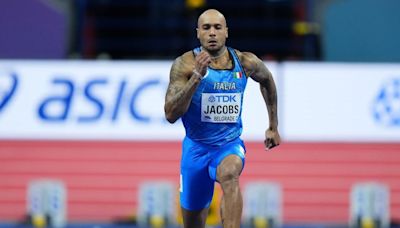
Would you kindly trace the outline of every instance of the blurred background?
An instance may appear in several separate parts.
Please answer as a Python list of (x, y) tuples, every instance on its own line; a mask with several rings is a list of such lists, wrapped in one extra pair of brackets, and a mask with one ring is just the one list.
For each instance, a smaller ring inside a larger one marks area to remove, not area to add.
[[(205, 9), (216, 8), (225, 15), (229, 29), (227, 44), (241, 51), (250, 51), (262, 59), (273, 74), (278, 90), (280, 131), (283, 141), (282, 146), (265, 153), (262, 142), (268, 123), (266, 108), (255, 83), (249, 80), (243, 112), (244, 136), (247, 148), (246, 167), (242, 175), (241, 183), (244, 199), (243, 227), (398, 227), (400, 220), (400, 41), (400, 0), (249, 0), (245, 1), (209, 0), (0, 0), (0, 227), (175, 227), (181, 224), (178, 201), (179, 165), (183, 127), (179, 121), (171, 126), (163, 117), (164, 98), (172, 60), (199, 45), (196, 35), (197, 18)], [(217, 186), (207, 225), (219, 227), (218, 203), (221, 191)]]
[(0, 58), (45, 58), (68, 59), (72, 58), (85, 59), (107, 58), (114, 59), (173, 59), (182, 53), (198, 45), (195, 30), (198, 15), (207, 8), (215, 8), (221, 10), (227, 18), (230, 36), (228, 44), (239, 49), (253, 52), (263, 59), (280, 61), (285, 60), (363, 61), (374, 62), (378, 61), (391, 62), (399, 61), (399, 16), (397, 12), (399, 6), (397, 1), (389, 0), (382, 3), (371, 0), (366, 1), (312, 0), (251, 0), (247, 1), (203, 0), (172, 0), (167, 2), (158, 0), (140, 1), (134, 0), (58, 0), (25, 1), (17, 0), (13, 1), (1, 1), (1, 15)]

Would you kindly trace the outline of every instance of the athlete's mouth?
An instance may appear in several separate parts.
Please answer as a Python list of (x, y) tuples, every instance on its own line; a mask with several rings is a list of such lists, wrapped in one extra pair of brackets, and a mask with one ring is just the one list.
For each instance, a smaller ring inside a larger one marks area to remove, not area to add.
[(210, 40), (209, 39), (208, 44), (212, 45), (216, 45), (217, 43), (217, 41), (215, 40)]

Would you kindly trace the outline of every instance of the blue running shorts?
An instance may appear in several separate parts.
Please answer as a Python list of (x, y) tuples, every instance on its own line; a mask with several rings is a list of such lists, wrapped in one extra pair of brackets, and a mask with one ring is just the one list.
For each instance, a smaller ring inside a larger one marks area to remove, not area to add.
[(233, 154), (239, 156), (242, 160), (243, 168), (245, 163), (245, 147), (243, 141), (239, 138), (225, 145), (217, 147), (211, 146), (196, 142), (187, 137), (184, 138), (182, 148), (181, 168), (180, 185), (180, 200), (181, 206), (187, 210), (197, 211), (198, 210), (209, 207), (213, 196), (214, 188), (214, 184), (216, 180), (217, 167), (226, 156)]

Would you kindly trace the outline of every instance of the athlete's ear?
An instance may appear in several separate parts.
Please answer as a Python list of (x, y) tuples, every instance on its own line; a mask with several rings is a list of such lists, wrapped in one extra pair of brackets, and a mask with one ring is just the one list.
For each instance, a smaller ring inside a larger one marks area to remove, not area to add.
[(228, 27), (226, 27), (226, 33), (225, 37), (228, 38)]
[(196, 28), (197, 36), (198, 39), (200, 39), (199, 36), (199, 30), (200, 29)]

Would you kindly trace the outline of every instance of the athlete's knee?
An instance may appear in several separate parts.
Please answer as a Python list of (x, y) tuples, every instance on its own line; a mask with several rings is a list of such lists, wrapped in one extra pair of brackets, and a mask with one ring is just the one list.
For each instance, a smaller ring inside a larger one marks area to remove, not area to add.
[(227, 174), (222, 176), (221, 180), (219, 182), (221, 187), (224, 194), (228, 194), (230, 195), (240, 191), (239, 180), (239, 175), (229, 173)]
[(242, 169), (242, 163), (241, 158), (235, 155), (230, 155), (224, 159), (218, 167), (217, 172), (217, 180), (222, 184), (226, 183), (229, 184), (229, 183), (234, 184), (239, 181), (238, 180)]

